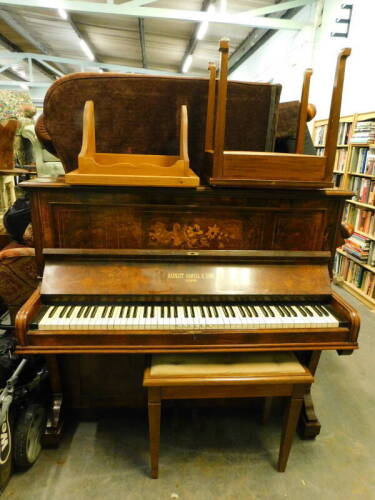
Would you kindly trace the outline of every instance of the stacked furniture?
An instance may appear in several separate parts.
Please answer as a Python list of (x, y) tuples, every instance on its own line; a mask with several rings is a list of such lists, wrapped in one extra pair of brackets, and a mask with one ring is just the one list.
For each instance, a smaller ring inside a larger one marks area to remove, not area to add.
[[(55, 374), (52, 379), (55, 396), (48, 432), (57, 436), (61, 428), (60, 412), (62, 388), (59, 363), (65, 387), (74, 386), (75, 398), (88, 408), (91, 400), (99, 398), (89, 384), (72, 383), (72, 368), (97, 387), (99, 354), (110, 371), (136, 354), (142, 368), (145, 354), (198, 353), (228, 352), (235, 358), (237, 352), (293, 351), (309, 378), (304, 381), (310, 385), (322, 351), (328, 349), (350, 354), (358, 345), (359, 318), (356, 311), (330, 290), (330, 276), (335, 248), (342, 242), (340, 220), (349, 191), (328, 188), (332, 154), (319, 159), (302, 154), (308, 104), (305, 90), (296, 137), (297, 153), (283, 156), (273, 152), (280, 87), (276, 85), (227, 82), (223, 71), (220, 83), (207, 79), (106, 74), (77, 74), (62, 78), (52, 85), (46, 96), (43, 121), (67, 175), (43, 184), (35, 180), (22, 183), (31, 198), (37, 268), (43, 282), (17, 314), (16, 327), (20, 354), (45, 353)], [(303, 399), (302, 426), (305, 437), (315, 437), (320, 431), (308, 387), (298, 399)], [(344, 62), (348, 51), (340, 55), (332, 107), (331, 143), (336, 141)], [(212, 121), (205, 119), (216, 108), (217, 139), (212, 150), (205, 148)], [(230, 164), (220, 173), (215, 162), (229, 152)], [(158, 168), (170, 168), (174, 178), (169, 185)], [(181, 184), (181, 178), (200, 179), (201, 186)], [(266, 166), (266, 175), (251, 166), (255, 160)], [(117, 406), (125, 401), (112, 393), (110, 401)], [(162, 165), (145, 156), (157, 156)], [(211, 99), (217, 86), (218, 101)], [(178, 174), (171, 170), (181, 161)], [(129, 179), (131, 168), (137, 181)], [(231, 123), (223, 132), (223, 122)], [(96, 173), (85, 168), (102, 169)]]

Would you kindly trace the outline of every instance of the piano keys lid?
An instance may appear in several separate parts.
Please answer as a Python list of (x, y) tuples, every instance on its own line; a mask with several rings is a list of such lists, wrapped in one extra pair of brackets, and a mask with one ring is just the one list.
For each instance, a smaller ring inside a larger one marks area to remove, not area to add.
[(330, 279), (328, 270), (329, 252), (230, 251), (142, 250), (104, 250), (46, 249), (44, 253), (46, 262), (41, 289), (41, 294), (47, 303), (49, 298), (63, 297), (67, 301), (72, 296), (90, 299), (95, 296), (100, 297), (131, 297), (135, 300), (142, 298), (150, 301), (168, 299), (168, 297), (203, 297), (244, 296), (324, 296), (331, 295)]

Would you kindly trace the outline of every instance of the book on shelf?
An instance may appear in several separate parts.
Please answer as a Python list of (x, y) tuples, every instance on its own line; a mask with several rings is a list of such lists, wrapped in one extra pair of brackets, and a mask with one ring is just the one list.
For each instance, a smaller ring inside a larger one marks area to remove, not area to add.
[(359, 202), (371, 205), (375, 205), (375, 180), (370, 179), (362, 177), (357, 177), (353, 176), (350, 180), (349, 184), (349, 188), (355, 193), (354, 199)]
[(366, 237), (354, 232), (351, 237), (345, 240), (345, 243), (342, 248), (343, 250), (358, 259), (367, 263), (371, 241), (370, 239)]
[(362, 143), (371, 143), (375, 142), (375, 121), (361, 121), (356, 124), (354, 132), (350, 140), (351, 144)]
[(341, 278), (346, 282), (358, 288), (364, 294), (371, 298), (375, 298), (375, 273), (366, 269), (352, 260), (351, 260), (344, 255), (339, 253), (336, 253), (334, 265), (334, 272), (337, 278)]
[(355, 231), (360, 231), (367, 234), (375, 236), (375, 211), (360, 208), (350, 204), (347, 204), (345, 207), (343, 219), (353, 225)]
[(351, 136), (352, 127), (352, 123), (350, 122), (340, 122), (339, 126), (338, 137), (338, 142), (337, 140), (338, 145), (343, 145), (348, 144), (349, 140)]
[(353, 154), (350, 169), (350, 173), (356, 173), (368, 175), (375, 175), (375, 150), (372, 148), (360, 147), (357, 152)]
[(334, 170), (337, 172), (344, 172), (345, 168), (345, 164), (347, 155), (347, 149), (337, 149), (336, 154), (336, 161)]
[(324, 146), (326, 137), (327, 125), (316, 126), (315, 142), (316, 146)]

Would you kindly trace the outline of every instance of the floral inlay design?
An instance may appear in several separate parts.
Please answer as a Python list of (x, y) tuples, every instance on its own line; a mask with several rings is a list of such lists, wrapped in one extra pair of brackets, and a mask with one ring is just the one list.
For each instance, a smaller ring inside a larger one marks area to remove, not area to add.
[(164, 222), (157, 221), (151, 226), (149, 234), (150, 246), (157, 247), (184, 249), (192, 249), (196, 248), (205, 249), (219, 249), (232, 248), (235, 243), (240, 237), (240, 231), (237, 225), (227, 223), (221, 226), (216, 223), (209, 224), (191, 223), (193, 224), (174, 223), (169, 225)]

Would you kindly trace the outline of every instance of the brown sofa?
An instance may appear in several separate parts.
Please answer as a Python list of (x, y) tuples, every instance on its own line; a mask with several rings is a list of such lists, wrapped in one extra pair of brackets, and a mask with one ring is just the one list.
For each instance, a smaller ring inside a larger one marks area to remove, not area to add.
[[(93, 99), (95, 107), (97, 152), (163, 154), (176, 154), (178, 149), (178, 110), (182, 104), (186, 104), (188, 109), (188, 134), (190, 166), (199, 176), (203, 166), (208, 80), (204, 78), (168, 77), (106, 73), (77, 73), (59, 79), (50, 88), (45, 96), (43, 126), (37, 127), (43, 136), (42, 127), (51, 139), (66, 172), (77, 169), (77, 157), (81, 148), (82, 134), (82, 117), (85, 101)], [(281, 86), (273, 84), (236, 82), (230, 81), (228, 85), (228, 99), (226, 147), (231, 150), (273, 151), (278, 107)]]

